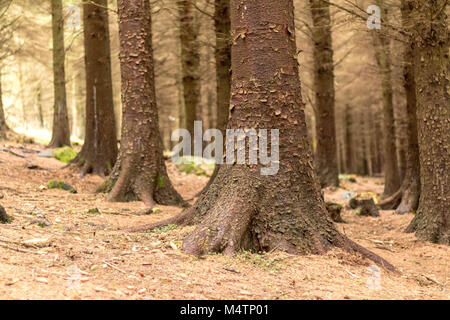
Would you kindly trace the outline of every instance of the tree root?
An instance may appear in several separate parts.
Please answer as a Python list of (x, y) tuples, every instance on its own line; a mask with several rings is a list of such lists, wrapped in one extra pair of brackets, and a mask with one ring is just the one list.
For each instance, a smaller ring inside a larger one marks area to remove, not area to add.
[(393, 210), (397, 208), (400, 203), (402, 199), (403, 192), (403, 188), (401, 188), (389, 197), (379, 202), (377, 206), (383, 210)]

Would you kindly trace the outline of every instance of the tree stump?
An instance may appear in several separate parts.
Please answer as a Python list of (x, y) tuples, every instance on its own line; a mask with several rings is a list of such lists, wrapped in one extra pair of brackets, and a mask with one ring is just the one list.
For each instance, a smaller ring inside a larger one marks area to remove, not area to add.
[(378, 209), (375, 204), (373, 198), (368, 198), (358, 199), (354, 198), (349, 201), (349, 206), (353, 209), (355, 209), (360, 208), (360, 212), (359, 215), (362, 216), (366, 216), (379, 217), (380, 215)]
[(334, 222), (340, 223), (344, 223), (345, 221), (342, 219), (341, 214), (342, 206), (336, 203), (328, 202), (326, 204), (327, 210), (330, 216)]
[(12, 221), (12, 217), (8, 216), (5, 209), (1, 206), (0, 207), (0, 223), (2, 224), (6, 224), (11, 222)]

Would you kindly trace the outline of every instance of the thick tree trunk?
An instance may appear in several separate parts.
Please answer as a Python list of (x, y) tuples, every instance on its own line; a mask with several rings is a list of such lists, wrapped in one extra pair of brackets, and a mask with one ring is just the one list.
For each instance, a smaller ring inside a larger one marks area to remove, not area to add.
[(178, 205), (183, 203), (181, 196), (175, 191), (168, 177), (163, 156), (163, 147), (159, 129), (158, 112), (156, 103), (151, 23), (151, 10), (149, 0), (118, 0), (119, 31), (120, 37), (120, 53), (122, 88), (122, 100), (123, 108), (121, 146), (119, 158), (111, 175), (100, 188), (101, 191), (110, 191), (107, 201), (126, 201), (141, 200), (147, 205), (151, 207), (157, 203), (167, 205)]
[(407, 229), (410, 233), (414, 231), (419, 238), (432, 242), (450, 245), (450, 139), (449, 88), (450, 84), (449, 39), (448, 25), (446, 18), (446, 0), (423, 1), (414, 0), (414, 36), (417, 42), (414, 57), (414, 63), (416, 82), (418, 134), (420, 161), (421, 187), (419, 206), (415, 217)]
[(181, 49), (182, 71), (182, 78), (184, 101), (184, 113), (186, 129), (191, 133), (192, 140), (194, 143), (194, 123), (197, 119), (197, 110), (199, 107), (201, 93), (200, 64), (200, 57), (198, 44), (197, 40), (198, 32), (194, 14), (194, 7), (193, 3), (197, 0), (178, 0), (179, 15), (180, 23), (180, 39)]
[(64, 25), (62, 0), (51, 0), (52, 16), (53, 48), (53, 65), (54, 87), (54, 110), (53, 121), (52, 138), (49, 147), (55, 148), (65, 146), (70, 146), (70, 129), (68, 116), (66, 90), (65, 71), (65, 57), (64, 34)]
[(108, 17), (107, 0), (95, 0), (91, 2), (83, 4), (83, 13), (85, 44), (86, 88), (86, 133), (85, 142), (81, 151), (74, 162), (81, 167), (81, 175), (83, 176), (88, 173), (97, 174), (101, 176), (105, 176), (109, 174), (116, 161), (118, 149), (117, 145), (116, 124), (114, 113), (112, 85), (110, 47)]
[[(273, 175), (261, 175), (262, 164), (232, 164), (222, 165), (213, 184), (194, 206), (169, 221), (181, 224), (199, 223), (197, 227), (183, 242), (183, 250), (198, 255), (210, 252), (223, 252), (230, 254), (242, 249), (261, 251), (281, 250), (297, 254), (315, 253), (323, 254), (333, 247), (339, 247), (360, 252), (371, 259), (394, 270), (387, 262), (353, 242), (338, 232), (327, 212), (313, 164), (312, 150), (308, 137), (296, 56), (295, 32), (292, 0), (247, 0), (244, 5), (238, 0), (231, 0), (232, 67), (231, 114), (228, 129), (256, 129), (279, 130), (279, 171)], [(271, 152), (276, 154), (275, 143), (270, 143)], [(133, 231), (143, 229), (134, 227)]]
[(314, 45), (314, 80), (316, 123), (317, 144), (316, 155), (316, 168), (319, 176), (319, 180), (322, 187), (335, 186), (339, 186), (337, 155), (335, 121), (335, 103), (334, 70), (333, 53), (331, 31), (331, 21), (329, 3), (322, 0), (309, 0), (312, 17), (313, 25), (312, 37)]
[[(380, 31), (374, 31), (374, 38), (377, 63), (381, 74), (381, 81), (383, 112), (384, 124), (384, 165), (385, 185), (383, 195), (386, 197), (395, 193), (399, 188), (401, 183), (399, 174), (397, 158), (396, 142), (394, 118), (393, 91), (392, 84), (391, 56), (390, 49), (390, 42), (387, 35), (383, 34), (384, 30)], [(380, 1), (377, 1), (379, 6), (383, 8), (383, 19), (387, 20), (387, 9), (383, 6), (382, 6)]]

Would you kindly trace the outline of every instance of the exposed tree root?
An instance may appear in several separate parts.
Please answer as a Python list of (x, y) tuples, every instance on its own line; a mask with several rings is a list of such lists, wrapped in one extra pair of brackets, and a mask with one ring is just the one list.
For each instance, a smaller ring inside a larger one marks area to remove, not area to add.
[(326, 214), (324, 202), (318, 202), (324, 213), (323, 217), (319, 212), (313, 216), (302, 214), (302, 210), (307, 210), (308, 204), (300, 204), (289, 198), (292, 190), (288, 189), (287, 193), (279, 192), (273, 193), (271, 188), (265, 189), (258, 179), (243, 179), (234, 172), (219, 172), (215, 182), (197, 202), (194, 206), (172, 218), (155, 223), (123, 230), (125, 232), (137, 232), (150, 230), (171, 224), (184, 226), (189, 225), (196, 225), (194, 231), (183, 240), (183, 251), (199, 256), (212, 252), (222, 252), (229, 256), (241, 250), (246, 250), (268, 252), (275, 250), (284, 251), (293, 254), (324, 254), (334, 247), (340, 248), (351, 253), (358, 253), (390, 271), (395, 271), (395, 267), (381, 257), (357, 244), (339, 233), (335, 228), (331, 220)]
[(401, 187), (399, 190), (389, 197), (383, 200), (378, 203), (378, 207), (382, 209), (383, 210), (393, 210), (397, 208), (401, 201), (403, 190)]

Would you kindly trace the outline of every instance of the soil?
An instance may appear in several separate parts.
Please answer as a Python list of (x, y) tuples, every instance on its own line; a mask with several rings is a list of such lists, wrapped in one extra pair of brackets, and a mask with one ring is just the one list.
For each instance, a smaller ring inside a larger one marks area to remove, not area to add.
[[(335, 249), (322, 256), (295, 256), (280, 252), (262, 254), (243, 252), (230, 257), (219, 254), (209, 255), (199, 258), (180, 251), (182, 240), (194, 227), (181, 228), (174, 226), (143, 233), (122, 233), (120, 229), (159, 221), (179, 213), (182, 208), (161, 206), (149, 215), (135, 215), (145, 209), (143, 202), (123, 203), (105, 203), (105, 195), (92, 193), (103, 180), (96, 176), (87, 176), (82, 180), (77, 172), (55, 159), (41, 158), (33, 153), (21, 152), (21, 147), (40, 151), (45, 148), (38, 145), (0, 142), (0, 148), (7, 148), (27, 158), (22, 158), (8, 152), (0, 151), (0, 203), (13, 218), (12, 224), (0, 224), (0, 299), (448, 299), (450, 295), (450, 248), (421, 241), (404, 231), (414, 214), (395, 215), (393, 211), (380, 211), (380, 217), (365, 217), (356, 215), (354, 210), (349, 208), (345, 194), (350, 191), (358, 194), (380, 196), (383, 191), (383, 178), (356, 177), (356, 183), (343, 179), (339, 188), (326, 188), (325, 200), (343, 205), (342, 216), (346, 223), (340, 223), (336, 226), (351, 239), (385, 258), (400, 270), (400, 275), (373, 266), (369, 260)], [(208, 181), (207, 177), (180, 173), (172, 163), (168, 162), (168, 173), (175, 187), (183, 197), (193, 203), (195, 196)], [(78, 193), (46, 188), (51, 180), (65, 181), (76, 189)]]

